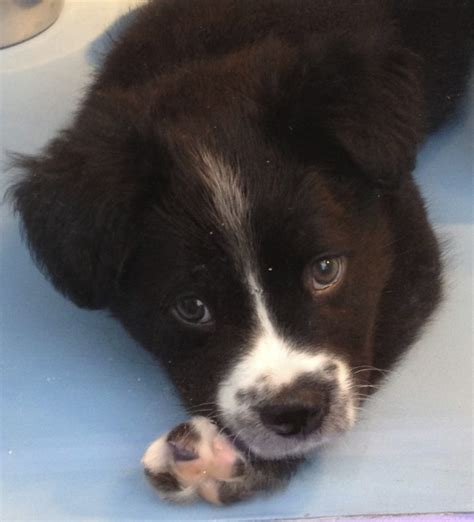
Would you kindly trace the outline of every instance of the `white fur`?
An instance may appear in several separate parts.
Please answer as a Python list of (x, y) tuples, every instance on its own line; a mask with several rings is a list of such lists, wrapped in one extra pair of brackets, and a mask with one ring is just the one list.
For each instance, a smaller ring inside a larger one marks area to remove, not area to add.
[(147, 449), (141, 460), (143, 466), (149, 471), (154, 474), (157, 474), (161, 472), (167, 471), (171, 456), (167, 446), (165, 437), (160, 437), (151, 444)]
[(252, 257), (252, 243), (249, 231), (249, 206), (245, 196), (238, 170), (234, 170), (223, 160), (216, 155), (211, 154), (208, 150), (203, 148), (194, 152), (194, 157), (198, 165), (201, 178), (212, 198), (212, 212), (216, 221), (225, 231), (225, 236), (231, 245), (234, 260), (241, 271), (245, 273), (249, 261)]

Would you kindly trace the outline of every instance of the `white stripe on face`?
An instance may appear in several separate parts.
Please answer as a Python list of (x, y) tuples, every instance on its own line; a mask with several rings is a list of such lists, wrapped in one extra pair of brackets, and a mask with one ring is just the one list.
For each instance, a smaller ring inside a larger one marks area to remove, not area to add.
[[(249, 270), (246, 279), (248, 288), (252, 297), (257, 326), (254, 336), (250, 343), (250, 350), (237, 363), (220, 385), (217, 394), (217, 401), (223, 422), (230, 429), (257, 454), (264, 458), (281, 458), (287, 456), (304, 454), (351, 427), (356, 419), (356, 401), (353, 395), (353, 382), (349, 366), (343, 361), (331, 354), (329, 348), (312, 346), (312, 353), (307, 353), (279, 335), (272, 321), (265, 302), (263, 291), (254, 272)], [(307, 436), (305, 440), (284, 438), (267, 429), (262, 423), (258, 413), (258, 405), (272, 400), (284, 388), (291, 390), (291, 385), (296, 383), (299, 377), (312, 375), (316, 381), (331, 383), (334, 390), (330, 395), (330, 404), (320, 430)], [(240, 399), (246, 393), (251, 397), (250, 401)]]
[[(215, 217), (223, 226), (235, 263), (252, 298), (257, 327), (249, 344), (249, 349), (220, 384), (217, 395), (217, 401), (223, 422), (236, 433), (247, 433), (242, 427), (247, 421), (247, 430), (252, 448), (263, 456), (275, 457), (304, 452), (314, 447), (335, 433), (351, 426), (355, 420), (354, 398), (351, 391), (352, 381), (350, 370), (347, 364), (330, 353), (330, 346), (312, 346), (310, 354), (279, 335), (268, 312), (258, 275), (254, 244), (250, 223), (250, 209), (244, 193), (238, 171), (233, 170), (223, 162), (204, 150), (194, 155), (201, 166), (201, 175), (211, 196)], [(239, 393), (250, 392), (257, 396), (257, 401), (271, 400), (283, 387), (291, 385), (301, 376), (311, 374), (317, 379), (330, 379), (336, 391), (332, 396), (326, 427), (317, 437), (308, 437), (308, 441), (295, 443), (288, 440), (282, 443), (281, 438), (265, 429), (250, 405), (239, 400)], [(263, 454), (269, 445), (261, 442), (272, 441), (271, 453)]]
[(249, 224), (250, 215), (248, 203), (244, 195), (242, 184), (238, 169), (233, 169), (222, 160), (205, 149), (194, 151), (193, 156), (197, 163), (200, 176), (211, 197), (213, 206), (212, 212), (217, 223), (222, 226), (227, 240), (231, 246), (234, 260), (240, 270), (245, 271), (252, 257), (252, 243)]
[[(352, 392), (353, 386), (350, 369), (346, 363), (332, 355), (328, 349), (313, 347), (314, 354), (305, 353), (278, 335), (272, 323), (265, 304), (262, 292), (256, 282), (255, 276), (251, 273), (248, 278), (249, 287), (253, 296), (255, 314), (258, 322), (258, 328), (254, 337), (250, 343), (250, 349), (236, 364), (219, 386), (217, 400), (222, 421), (232, 431), (257, 454), (265, 458), (281, 458), (287, 456), (304, 454), (351, 427), (355, 421), (355, 399)], [(314, 375), (315, 381), (331, 383), (334, 390), (331, 395), (328, 413), (324, 419), (320, 430), (307, 436), (304, 440), (281, 437), (268, 429), (263, 425), (258, 414), (258, 404), (272, 401), (283, 388), (290, 389), (300, 376)], [(242, 395), (248, 395), (250, 399), (242, 400)]]
[(237, 393), (242, 390), (271, 390), (277, 393), (280, 388), (291, 384), (300, 376), (308, 373), (320, 374), (323, 379), (330, 367), (335, 365), (337, 370), (331, 372), (336, 374), (338, 385), (342, 393), (349, 391), (351, 384), (350, 371), (346, 364), (326, 352), (323, 348), (318, 349), (315, 355), (305, 353), (297, 349), (277, 334), (274, 328), (265, 305), (262, 292), (253, 274), (249, 274), (248, 281), (250, 291), (253, 296), (255, 312), (258, 320), (259, 328), (250, 350), (237, 364), (220, 386), (218, 397), (218, 403), (225, 417), (233, 412), (242, 413), (242, 408), (237, 397)]

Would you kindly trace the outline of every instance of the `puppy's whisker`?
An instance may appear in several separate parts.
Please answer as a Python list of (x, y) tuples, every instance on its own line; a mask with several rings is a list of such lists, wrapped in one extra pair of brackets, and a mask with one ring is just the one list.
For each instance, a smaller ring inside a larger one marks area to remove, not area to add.
[(354, 376), (355, 375), (366, 372), (377, 372), (383, 374), (390, 374), (395, 373), (392, 371), (378, 368), (370, 366), (359, 366), (361, 367), (356, 367), (352, 368), (352, 372)]

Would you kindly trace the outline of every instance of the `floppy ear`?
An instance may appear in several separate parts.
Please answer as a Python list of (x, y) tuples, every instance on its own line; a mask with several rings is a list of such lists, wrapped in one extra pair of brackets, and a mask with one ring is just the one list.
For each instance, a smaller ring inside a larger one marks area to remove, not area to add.
[(311, 150), (315, 140), (319, 139), (343, 149), (352, 161), (374, 182), (383, 187), (392, 189), (397, 187), (403, 174), (414, 169), (417, 150), (422, 134), (424, 121), (418, 59), (408, 51), (392, 44), (382, 35), (363, 42), (317, 44), (306, 51), (298, 68), (288, 77), (290, 97), (285, 100), (286, 123), (293, 133), (292, 142)]
[(141, 219), (150, 194), (149, 170), (139, 128), (131, 118), (129, 102), (119, 97), (91, 95), (71, 128), (62, 132), (39, 156), (17, 156), (14, 164), (23, 170), (26, 176), (10, 190), (15, 207), (20, 215), (31, 251), (40, 268), (44, 270), (56, 288), (81, 307), (96, 308), (106, 307), (116, 288), (122, 270), (138, 239)]

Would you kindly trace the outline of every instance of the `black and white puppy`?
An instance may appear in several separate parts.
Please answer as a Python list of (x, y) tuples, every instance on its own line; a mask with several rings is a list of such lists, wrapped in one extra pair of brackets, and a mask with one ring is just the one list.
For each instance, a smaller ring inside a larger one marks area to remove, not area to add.
[(471, 2), (348, 0), (156, 0), (140, 9), (131, 25), (121, 34), (88, 92), (71, 126), (59, 134), (38, 156), (17, 159), (25, 175), (11, 191), (33, 255), (57, 289), (83, 308), (108, 308), (136, 340), (159, 357), (191, 412), (202, 407), (207, 415), (189, 420), (152, 444), (142, 459), (151, 481), (165, 498), (183, 502), (201, 496), (214, 503), (232, 502), (282, 485), (306, 454), (354, 425), (358, 404), (381, 372), (393, 365), (418, 334), (440, 297), (440, 253), (412, 174), (418, 147), (427, 131), (439, 125), (453, 109), (468, 71), (473, 16)]

